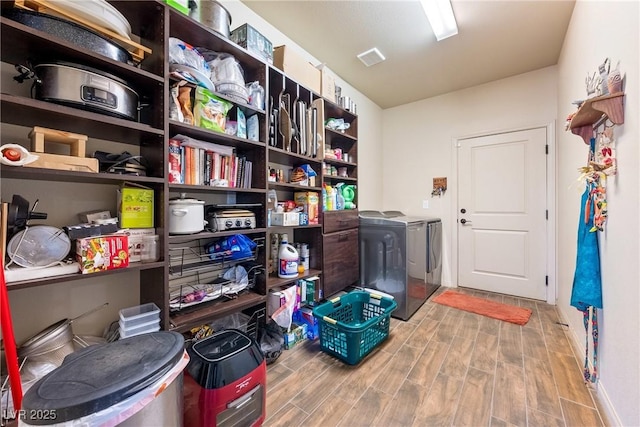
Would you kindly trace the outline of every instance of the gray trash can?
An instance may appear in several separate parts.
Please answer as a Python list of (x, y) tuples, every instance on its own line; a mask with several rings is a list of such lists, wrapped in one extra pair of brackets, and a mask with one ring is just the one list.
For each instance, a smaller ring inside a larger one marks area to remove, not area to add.
[(124, 339), (112, 343), (91, 346), (69, 355), (60, 366), (42, 378), (27, 391), (22, 402), (23, 411), (19, 426), (53, 425), (62, 426), (97, 425), (141, 426), (182, 426), (183, 384), (183, 370), (188, 362), (182, 335), (174, 332), (156, 332)]

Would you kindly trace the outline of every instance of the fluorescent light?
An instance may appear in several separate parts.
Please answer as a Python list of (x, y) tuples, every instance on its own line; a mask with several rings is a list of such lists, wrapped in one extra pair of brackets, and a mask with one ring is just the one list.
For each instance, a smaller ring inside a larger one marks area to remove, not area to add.
[(437, 40), (439, 41), (454, 35), (458, 34), (457, 24), (454, 16), (450, 0), (420, 0)]

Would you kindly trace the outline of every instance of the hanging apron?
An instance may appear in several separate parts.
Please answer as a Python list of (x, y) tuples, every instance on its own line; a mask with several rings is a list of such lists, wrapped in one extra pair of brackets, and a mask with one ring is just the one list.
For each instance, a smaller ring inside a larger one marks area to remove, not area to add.
[(603, 308), (602, 301), (601, 278), (598, 237), (598, 233), (590, 231), (594, 224), (594, 216), (595, 204), (591, 194), (594, 184), (588, 182), (581, 200), (581, 208), (578, 231), (576, 267), (575, 270), (571, 300), (571, 305), (584, 312), (589, 306), (599, 308)]
[[(598, 337), (597, 308), (602, 308), (602, 296), (600, 263), (598, 239), (598, 233), (590, 231), (594, 225), (594, 218), (595, 204), (592, 193), (593, 187), (597, 184), (588, 182), (581, 200), (581, 208), (578, 231), (577, 252), (576, 264), (571, 299), (571, 304), (583, 313), (583, 322), (586, 334), (585, 351), (584, 376), (585, 381), (595, 382), (597, 378), (597, 359)], [(588, 331), (591, 324), (593, 344), (593, 372), (590, 371), (588, 361), (589, 342)]]

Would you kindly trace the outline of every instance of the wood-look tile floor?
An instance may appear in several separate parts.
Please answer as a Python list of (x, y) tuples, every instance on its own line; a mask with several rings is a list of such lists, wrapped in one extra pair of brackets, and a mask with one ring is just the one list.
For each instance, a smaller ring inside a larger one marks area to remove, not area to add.
[[(356, 366), (349, 366), (320, 350), (319, 342), (307, 341), (284, 353), (267, 371), (267, 419), (264, 426), (341, 426), (345, 427), (360, 426), (601, 426), (609, 425), (598, 407), (594, 392), (583, 382), (581, 363), (576, 357), (554, 306), (541, 302), (457, 288), (461, 292), (532, 309), (532, 317), (525, 326), (519, 326), (451, 308), (428, 301), (406, 322), (392, 318), (389, 338)], [(434, 296), (446, 289), (441, 288)]]

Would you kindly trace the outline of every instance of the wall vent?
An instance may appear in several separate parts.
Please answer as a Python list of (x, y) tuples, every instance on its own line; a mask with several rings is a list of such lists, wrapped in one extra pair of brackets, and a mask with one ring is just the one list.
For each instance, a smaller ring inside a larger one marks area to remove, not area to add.
[(373, 48), (361, 53), (356, 57), (362, 61), (365, 66), (369, 67), (385, 60), (386, 59), (377, 48)]

